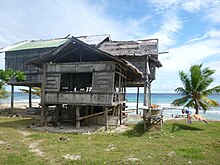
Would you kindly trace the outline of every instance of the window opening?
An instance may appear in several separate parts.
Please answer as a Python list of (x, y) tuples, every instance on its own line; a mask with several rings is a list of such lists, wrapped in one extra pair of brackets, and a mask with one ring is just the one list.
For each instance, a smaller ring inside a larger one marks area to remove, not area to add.
[(61, 76), (60, 90), (62, 91), (75, 92), (91, 92), (92, 88), (92, 73), (62, 73)]

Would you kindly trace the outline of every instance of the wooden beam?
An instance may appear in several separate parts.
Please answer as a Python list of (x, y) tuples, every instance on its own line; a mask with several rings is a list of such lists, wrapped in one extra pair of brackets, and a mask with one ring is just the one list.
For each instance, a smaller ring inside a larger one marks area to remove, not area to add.
[(119, 114), (120, 122), (120, 126), (122, 123), (122, 105), (120, 103), (119, 108)]
[(76, 109), (76, 128), (79, 129), (80, 129), (80, 122), (79, 117), (80, 119), (80, 113), (79, 108), (81, 107), (77, 106)]
[(10, 112), (11, 114), (14, 107), (14, 87), (15, 86), (11, 85), (11, 107)]
[(47, 126), (47, 122), (48, 112), (48, 106), (45, 106), (44, 111), (44, 122), (45, 126)]
[(45, 105), (42, 105), (41, 112), (41, 127), (45, 126), (44, 125), (44, 117)]
[[(148, 76), (149, 69), (148, 71), (149, 66), (148, 68), (149, 62), (148, 64), (149, 59), (148, 55), (144, 56), (146, 57), (145, 61), (145, 65), (144, 80), (144, 101), (143, 106), (145, 106), (149, 108), (150, 107), (149, 102), (149, 74)], [(147, 125), (146, 121), (147, 117), (150, 124), (151, 123), (150, 120), (151, 120), (150, 117), (151, 114), (150, 109), (143, 109), (143, 114), (144, 126), (144, 130), (147, 130), (146, 123)]]
[(45, 102), (44, 104), (45, 100), (45, 93), (46, 79), (46, 64), (43, 64), (43, 74), (42, 81), (42, 85), (41, 90), (42, 88), (41, 99), (41, 107), (42, 105), (41, 114), (41, 126), (44, 126), (44, 122), (45, 108)]
[(104, 107), (105, 111), (104, 115), (105, 117), (105, 131), (109, 130), (108, 129), (108, 107)]
[(65, 53), (61, 55), (56, 58), (52, 57), (52, 59), (51, 60), (55, 61), (66, 56), (67, 55), (74, 52), (75, 51), (79, 49), (79, 47), (74, 48), (76, 49), (72, 49), (72, 50)]
[(29, 86), (29, 108), (33, 107), (32, 106), (32, 99), (31, 86)]
[[(105, 111), (101, 112), (100, 112), (93, 114), (85, 116), (79, 117), (78, 120), (82, 120), (88, 118), (100, 115), (105, 113)], [(113, 110), (111, 109), (109, 109), (108, 112)]]
[[(85, 116), (88, 116), (89, 112), (89, 106), (86, 106), (85, 109)], [(85, 121), (85, 125), (88, 126), (88, 118), (86, 118)]]
[(58, 124), (58, 122), (62, 121), (60, 119), (60, 117), (61, 105), (59, 104), (60, 105), (56, 105), (55, 110), (55, 123)]
[(136, 113), (138, 116), (138, 110), (139, 106), (138, 108), (139, 103), (138, 105), (139, 101), (139, 87), (137, 87), (137, 99), (136, 103), (137, 101), (136, 106)]

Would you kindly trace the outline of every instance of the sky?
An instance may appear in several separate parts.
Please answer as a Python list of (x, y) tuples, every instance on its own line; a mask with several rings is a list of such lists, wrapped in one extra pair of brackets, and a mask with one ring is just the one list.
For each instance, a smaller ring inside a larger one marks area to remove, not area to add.
[[(34, 40), (64, 37), (69, 34), (75, 36), (101, 34), (110, 34), (112, 40), (131, 40), (159, 38), (159, 52), (167, 51), (170, 53), (158, 55), (163, 66), (156, 71), (156, 79), (152, 83), (152, 93), (167, 93), (174, 92), (174, 89), (182, 85), (178, 74), (181, 69), (187, 73), (191, 65), (203, 63), (203, 67), (209, 67), (215, 70), (213, 86), (220, 85), (220, 5), (220, 0), (61, 0), (0, 0), (0, 4), (1, 8), (0, 13), (0, 48), (25, 40)], [(4, 53), (0, 53), (0, 68), (4, 68)], [(137, 89), (129, 89), (128, 92), (135, 92)]]

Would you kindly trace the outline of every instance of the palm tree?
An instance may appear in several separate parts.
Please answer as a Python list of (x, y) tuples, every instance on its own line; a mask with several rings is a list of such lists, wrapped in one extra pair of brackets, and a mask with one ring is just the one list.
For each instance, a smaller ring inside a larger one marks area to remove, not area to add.
[(202, 69), (202, 64), (198, 65), (195, 65), (191, 66), (189, 74), (184, 73), (186, 72), (180, 71), (179, 73), (180, 79), (183, 84), (183, 87), (179, 87), (175, 89), (175, 93), (176, 92), (180, 94), (184, 96), (183, 97), (175, 100), (171, 103), (175, 106), (180, 106), (184, 105), (184, 107), (191, 107), (195, 109), (196, 110), (196, 114), (199, 114), (199, 110), (201, 109), (206, 110), (211, 106), (219, 106), (219, 103), (215, 101), (208, 98), (208, 96), (214, 94), (218, 94), (220, 91), (220, 85), (209, 89), (208, 88), (213, 81), (214, 80), (212, 76), (215, 71), (207, 67)]

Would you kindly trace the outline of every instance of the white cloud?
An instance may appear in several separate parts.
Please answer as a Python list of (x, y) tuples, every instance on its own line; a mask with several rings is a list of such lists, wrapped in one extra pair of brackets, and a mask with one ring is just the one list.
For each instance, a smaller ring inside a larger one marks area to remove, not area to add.
[(214, 23), (220, 23), (219, 10), (220, 12), (220, 1), (218, 0), (195, 0), (193, 1), (189, 0), (185, 0), (187, 1), (183, 1), (183, 4), (182, 2), (181, 7), (186, 11), (192, 13), (202, 12), (203, 18), (210, 20)]
[(170, 11), (165, 14), (163, 22), (160, 28), (159, 27), (159, 31), (151, 35), (147, 36), (147, 38), (157, 38), (159, 39), (159, 43), (160, 49), (164, 50), (171, 46), (172, 46), (176, 44), (176, 37), (175, 37), (179, 29), (180, 30), (182, 27), (182, 23), (180, 19), (177, 16), (175, 12), (176, 11)]
[(182, 5), (183, 9), (189, 12), (196, 12), (200, 10), (208, 7), (211, 2), (210, 0), (196, 0), (190, 1), (192, 0), (188, 0), (182, 3)]
[[(219, 36), (220, 31), (216, 30), (212, 30), (200, 37), (192, 40), (178, 47), (172, 48), (168, 50), (170, 54), (160, 54), (159, 58), (163, 65), (163, 67), (157, 70), (157, 78), (156, 83), (154, 86), (155, 89), (163, 89), (167, 91), (173, 91), (176, 87), (181, 86), (181, 82), (179, 80), (178, 71), (182, 70), (186, 72), (188, 72), (189, 69), (191, 65), (203, 63), (205, 67), (210, 67), (211, 69), (215, 69), (215, 74), (212, 76), (216, 79), (212, 85), (213, 86), (220, 85), (220, 59), (217, 57), (220, 57), (220, 46), (219, 42), (220, 38), (220, 34)], [(167, 82), (164, 85), (163, 82)]]
[(175, 69), (175, 68), (186, 69), (193, 64), (199, 63), (203, 62), (204, 59), (208, 58), (220, 53), (220, 50), (219, 43), (218, 39), (213, 38), (207, 40), (197, 41), (194, 43), (188, 43), (179, 47), (173, 48), (169, 50), (169, 54), (164, 55), (162, 56), (161, 54), (161, 62), (162, 60), (166, 71), (171, 71)]
[(220, 11), (220, 1), (217, 5), (217, 6), (214, 7), (207, 12), (207, 14), (206, 18), (209, 19), (214, 23), (220, 23), (220, 15), (219, 17)]
[(167, 10), (169, 8), (175, 8), (175, 6), (179, 4), (181, 0), (150, 0), (150, 3), (154, 5), (156, 5), (154, 6), (158, 9), (156, 10), (162, 11)]

